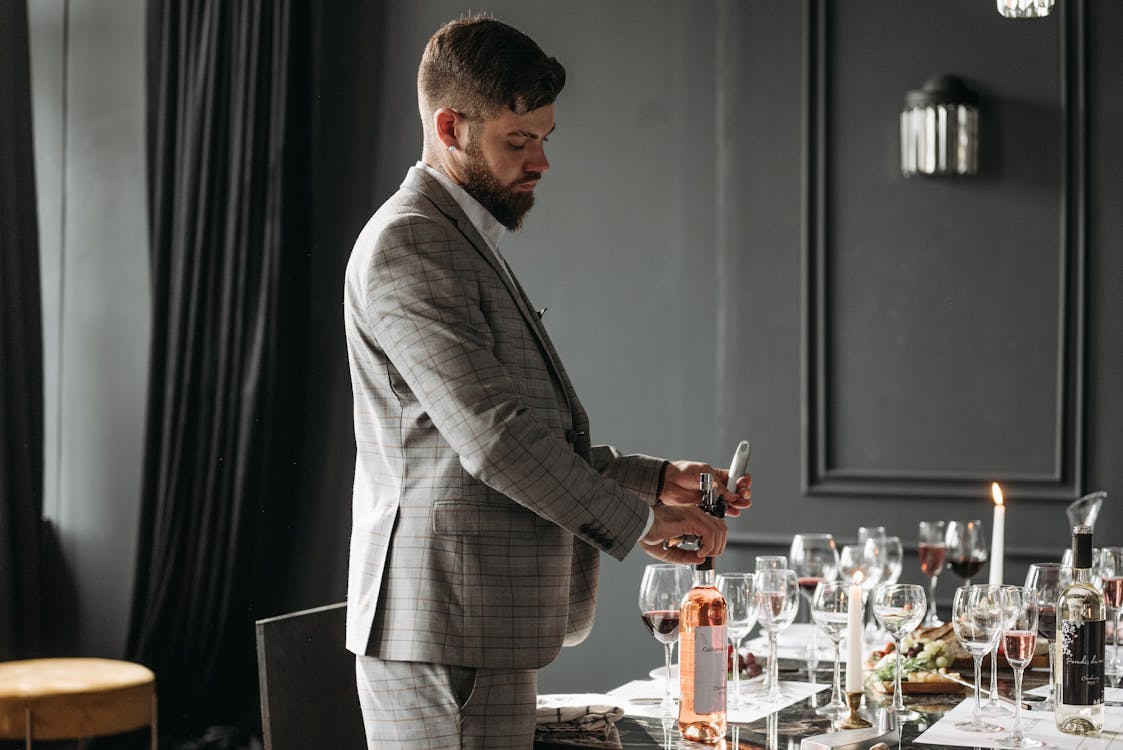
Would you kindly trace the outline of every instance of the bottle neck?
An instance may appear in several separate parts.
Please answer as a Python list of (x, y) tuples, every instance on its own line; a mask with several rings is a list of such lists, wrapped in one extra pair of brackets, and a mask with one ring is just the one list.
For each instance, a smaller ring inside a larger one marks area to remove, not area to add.
[(705, 562), (695, 566), (693, 577), (693, 587), (702, 587), (707, 586), (712, 587), (716, 585), (716, 574), (713, 565), (712, 558), (706, 558)]
[(1091, 584), (1092, 582), (1091, 568), (1072, 568), (1072, 582), (1079, 583)]

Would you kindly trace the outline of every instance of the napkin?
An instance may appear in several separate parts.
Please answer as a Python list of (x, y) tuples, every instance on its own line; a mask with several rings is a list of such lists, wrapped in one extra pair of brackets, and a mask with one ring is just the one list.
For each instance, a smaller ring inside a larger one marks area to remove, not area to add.
[(615, 701), (611, 696), (600, 694), (555, 694), (537, 696), (536, 729), (538, 733), (591, 734), (606, 736), (614, 726), (615, 722), (624, 714), (623, 708), (614, 705)]

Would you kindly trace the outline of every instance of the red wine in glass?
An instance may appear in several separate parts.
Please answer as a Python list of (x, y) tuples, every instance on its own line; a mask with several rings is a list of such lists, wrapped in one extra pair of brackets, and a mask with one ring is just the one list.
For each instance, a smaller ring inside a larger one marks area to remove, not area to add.
[(1112, 609), (1120, 609), (1123, 605), (1123, 577), (1116, 577), (1104, 577), (1102, 580), (1102, 588), (1104, 593), (1106, 606)]
[(920, 543), (918, 552), (922, 573), (927, 577), (931, 578), (939, 575), (945, 565), (946, 559), (946, 544), (932, 544)]
[(949, 561), (949, 564), (954, 573), (969, 582), (981, 569), (986, 562), (985, 558), (975, 558), (954, 558)]
[(1056, 632), (1056, 613), (1055, 606), (1042, 606), (1039, 608), (1038, 621), (1038, 636), (1051, 642), (1055, 642)]
[(818, 584), (824, 582), (824, 578), (820, 577), (800, 577), (798, 580), (798, 586), (805, 595), (809, 597), (813, 596), (815, 590)]
[(642, 620), (647, 628), (658, 641), (665, 644), (674, 642), (677, 637), (679, 626), (680, 614), (678, 610), (671, 611), (667, 610), (656, 610), (642, 613)]

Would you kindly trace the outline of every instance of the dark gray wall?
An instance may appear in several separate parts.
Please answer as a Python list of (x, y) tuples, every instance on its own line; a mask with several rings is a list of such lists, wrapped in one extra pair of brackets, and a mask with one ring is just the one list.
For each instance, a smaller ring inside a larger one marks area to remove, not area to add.
[[(794, 532), (824, 530), (849, 539), (859, 524), (880, 522), (912, 544), (918, 519), (991, 516), (985, 483), (991, 478), (1010, 484), (1007, 580), (1019, 580), (1031, 559), (1058, 555), (1065, 539), (1063, 502), (1081, 490), (1104, 488), (1114, 494), (1098, 528), (1120, 535), (1118, 454), (1123, 444), (1120, 209), (1121, 114), (1123, 7), (1111, 0), (1059, 1), (1084, 19), (1086, 155), (1061, 107), (1080, 61), (1058, 13), (1043, 21), (1003, 21), (989, 4), (966, 0), (920, 3), (862, 0), (828, 4), (822, 46), (807, 47), (808, 15), (802, 2), (629, 2), (495, 3), (487, 9), (534, 36), (569, 72), (549, 150), (553, 165), (524, 231), (507, 239), (504, 250), (538, 306), (593, 419), (593, 438), (628, 450), (725, 462), (737, 439), (752, 438), (755, 507), (732, 527), (735, 542), (719, 567), (751, 569), (753, 554), (786, 549)], [(346, 256), (358, 229), (421, 153), (413, 83), (417, 59), (431, 30), (464, 10), (449, 0), (351, 4), (316, 10), (311, 144), (314, 191), (308, 394), (294, 415), (306, 429), (299, 511), (289, 523), (297, 548), (289, 570), (278, 573), (286, 610), (338, 601), (344, 593), (353, 449), (339, 295)], [(984, 173), (965, 181), (903, 180), (897, 169), (897, 115), (905, 93), (936, 73), (959, 73), (983, 93)], [(646, 673), (662, 656), (639, 622), (635, 595), (645, 559), (637, 553), (623, 563), (603, 561), (597, 626), (590, 638), (541, 673), (542, 691), (602, 690)], [(123, 467), (139, 466), (139, 453), (110, 462), (74, 463), (96, 479), (85, 502), (121, 508), (120, 491), (104, 484)], [(91, 600), (131, 579), (131, 555), (83, 587)], [(822, 205), (822, 242), (806, 242), (814, 207)], [(805, 135), (821, 132), (826, 150), (805, 152)], [(807, 80), (808, 63), (822, 60), (823, 77)], [(96, 539), (93, 522), (84, 519), (75, 532)], [(827, 107), (804, 112), (815, 90)], [(915, 558), (909, 557), (905, 578), (919, 580)], [(939, 584), (942, 599), (954, 589), (950, 573)], [(1061, 201), (1083, 193), (1083, 208)], [(125, 297), (144, 308), (136, 288)]]

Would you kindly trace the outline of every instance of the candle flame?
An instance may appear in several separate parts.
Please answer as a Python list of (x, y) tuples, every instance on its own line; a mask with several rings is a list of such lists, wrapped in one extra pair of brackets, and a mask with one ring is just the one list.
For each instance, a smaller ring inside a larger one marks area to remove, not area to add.
[(1002, 491), (998, 483), (994, 482), (991, 487), (992, 495), (995, 504), (998, 506), (1004, 505), (1004, 499)]

